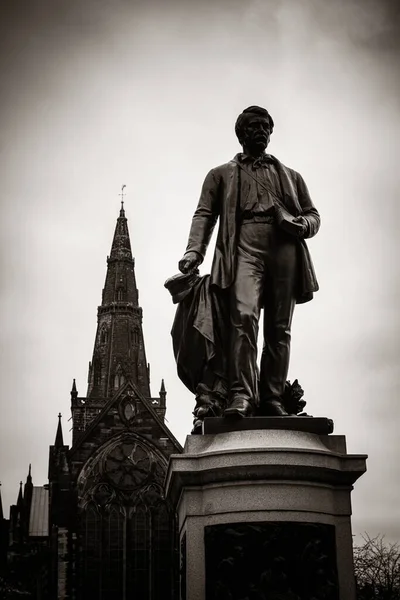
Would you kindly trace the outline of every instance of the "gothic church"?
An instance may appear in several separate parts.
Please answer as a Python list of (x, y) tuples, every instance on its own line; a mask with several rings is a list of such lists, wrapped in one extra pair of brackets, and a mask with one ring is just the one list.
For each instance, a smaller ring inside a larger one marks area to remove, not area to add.
[(72, 447), (64, 444), (60, 414), (54, 446), (49, 451), (49, 484), (40, 488), (32, 486), (33, 491), (24, 497), (21, 489), (17, 504), (11, 508), (9, 561), (19, 556), (19, 548), (47, 547), (40, 569), (31, 585), (32, 598), (55, 598), (107, 600), (171, 600), (176, 597), (177, 566), (176, 527), (175, 513), (163, 497), (163, 484), (169, 456), (181, 452), (182, 448), (164, 422), (166, 407), (166, 393), (163, 381), (158, 397), (151, 397), (148, 366), (142, 328), (142, 312), (139, 301), (127, 221), (122, 204), (116, 226), (110, 255), (107, 259), (107, 270), (101, 305), (98, 309), (98, 322), (92, 360), (89, 364), (87, 397), (79, 396), (74, 379), (71, 392), (72, 432)]

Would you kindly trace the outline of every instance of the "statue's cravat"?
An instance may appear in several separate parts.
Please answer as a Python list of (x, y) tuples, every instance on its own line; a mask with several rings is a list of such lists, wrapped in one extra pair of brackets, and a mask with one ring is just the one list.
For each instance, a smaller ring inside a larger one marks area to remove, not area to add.
[(273, 157), (268, 154), (263, 154), (256, 158), (245, 154), (241, 154), (240, 157), (242, 163), (250, 165), (253, 170), (255, 170), (259, 168), (266, 167), (274, 162)]

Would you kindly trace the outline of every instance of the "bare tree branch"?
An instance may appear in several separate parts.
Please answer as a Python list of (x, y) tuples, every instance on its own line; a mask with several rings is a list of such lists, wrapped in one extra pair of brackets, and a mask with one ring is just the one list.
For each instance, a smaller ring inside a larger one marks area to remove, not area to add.
[(357, 583), (358, 597), (359, 600), (400, 600), (400, 547), (399, 543), (388, 543), (382, 534), (372, 538), (368, 534), (364, 534), (363, 539), (364, 543), (354, 547), (354, 566)]

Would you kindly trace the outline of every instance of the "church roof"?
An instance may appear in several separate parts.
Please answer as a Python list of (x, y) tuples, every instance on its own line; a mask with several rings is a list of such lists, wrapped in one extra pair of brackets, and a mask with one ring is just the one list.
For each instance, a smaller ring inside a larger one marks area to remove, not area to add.
[(49, 490), (44, 487), (34, 486), (33, 489), (31, 506), (29, 524), (29, 536), (34, 537), (47, 537), (49, 534), (49, 528), (48, 524), (49, 516)]

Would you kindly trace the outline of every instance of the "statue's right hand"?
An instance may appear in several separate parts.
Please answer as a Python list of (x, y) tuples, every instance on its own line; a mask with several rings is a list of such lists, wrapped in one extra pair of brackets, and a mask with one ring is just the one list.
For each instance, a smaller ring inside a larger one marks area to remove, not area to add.
[(179, 262), (178, 265), (179, 269), (183, 274), (187, 274), (195, 270), (201, 263), (201, 259), (200, 255), (196, 252), (187, 252), (184, 256)]

